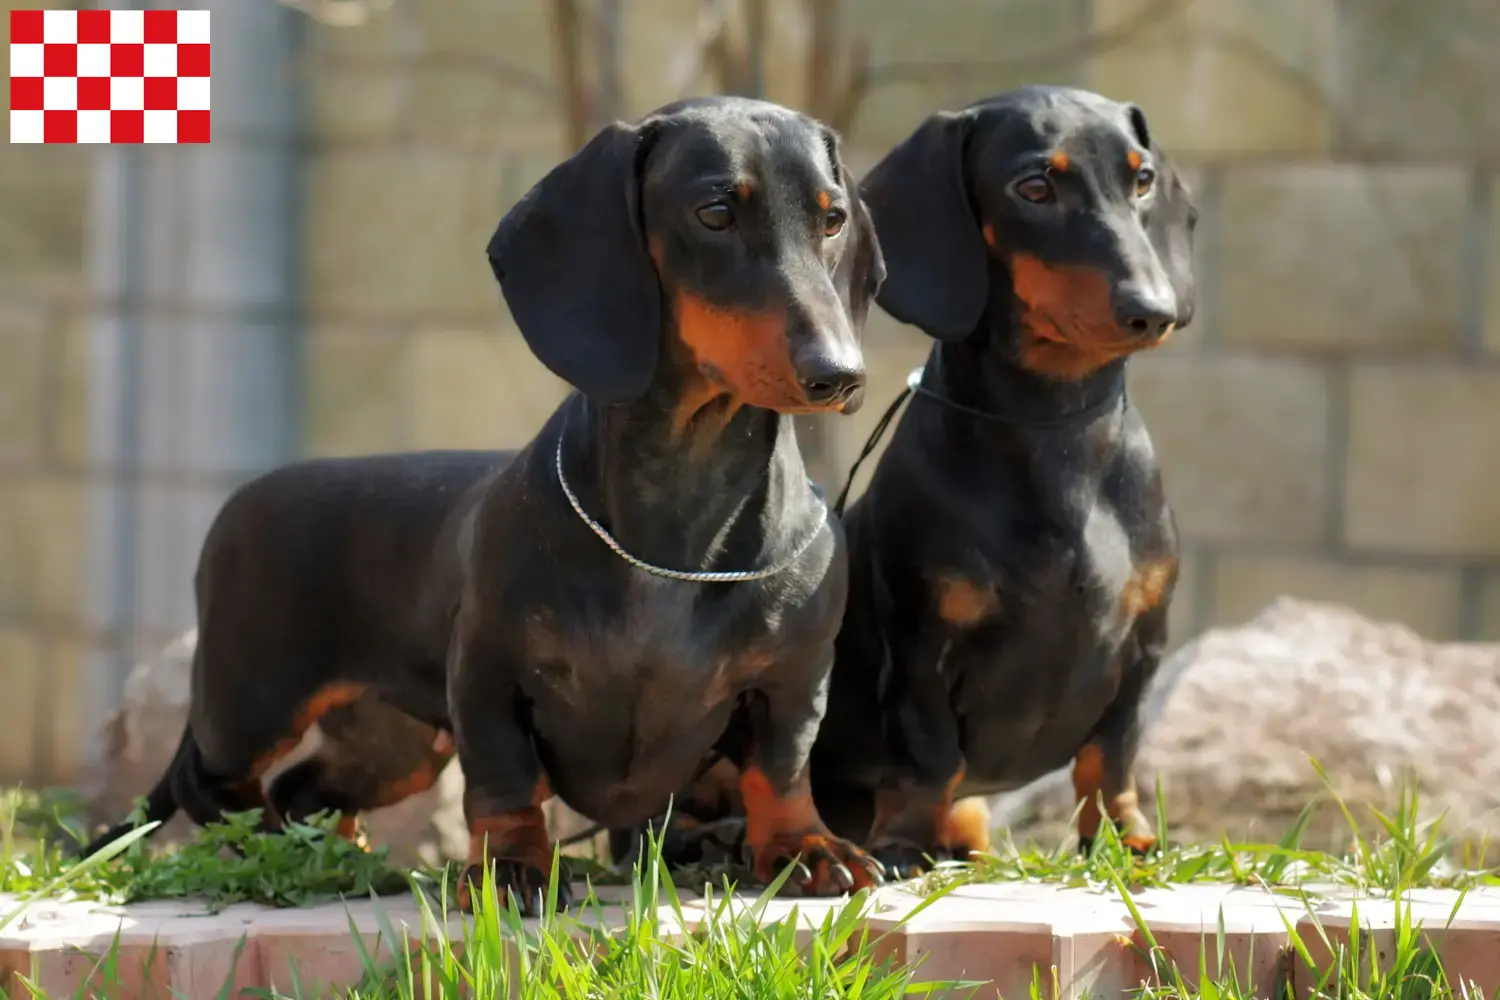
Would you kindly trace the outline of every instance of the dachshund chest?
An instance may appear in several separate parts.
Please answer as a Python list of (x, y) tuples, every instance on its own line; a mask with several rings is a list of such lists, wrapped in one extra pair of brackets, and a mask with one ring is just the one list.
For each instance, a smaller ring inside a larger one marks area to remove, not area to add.
[(1116, 529), (1094, 525), (1072, 546), (1062, 545), (1027, 577), (972, 572), (947, 578), (934, 589), (933, 610), (947, 627), (940, 665), (960, 727), (970, 779), (990, 792), (1013, 788), (1067, 762), (1114, 702), (1128, 671), (1140, 668), (1131, 654), (1139, 645), (1135, 629), (1141, 618), (1169, 598), (1176, 558), (1165, 551), (1134, 555), (1124, 541), (1107, 537)]
[(947, 636), (943, 667), (964, 706), (981, 719), (1003, 721), (1016, 738), (1040, 739), (1050, 726), (1089, 728), (1113, 698), (1120, 685), (1138, 622), (1168, 601), (1176, 573), (1175, 549), (1163, 531), (1128, 531), (1125, 521), (1101, 503), (1080, 520), (1076, 530), (1047, 537), (1019, 536), (988, 552), (972, 549), (968, 559), (935, 575), (930, 588), (930, 610)]
[(525, 634), (528, 686), (534, 696), (559, 698), (582, 708), (599, 699), (613, 701), (617, 711), (626, 702), (670, 692), (678, 699), (695, 696), (702, 701), (715, 701), (721, 688), (726, 697), (739, 681), (752, 679), (763, 658), (754, 655), (752, 650), (774, 640), (770, 630), (749, 627), (728, 617), (693, 614), (682, 609), (656, 606), (653, 613), (628, 613), (620, 618), (579, 617), (564, 623), (545, 608), (527, 615)]
[(1019, 532), (992, 545), (972, 548), (963, 557), (929, 574), (928, 594), (931, 613), (957, 635), (996, 631), (1014, 641), (1032, 631), (1082, 633), (1103, 644), (1127, 631), (1141, 616), (1159, 607), (1168, 596), (1176, 573), (1176, 552), (1162, 531), (1131, 532), (1111, 508), (1099, 504), (1082, 517), (1074, 530), (1045, 533)]
[(793, 668), (803, 655), (803, 636), (818, 633), (827, 614), (817, 594), (792, 596), (740, 584), (726, 593), (705, 596), (704, 589), (673, 581), (650, 580), (613, 607), (574, 604), (565, 615), (553, 607), (535, 607), (526, 614), (523, 632), (527, 694), (535, 701), (610, 725), (612, 719), (632, 719), (638, 729), (646, 720), (666, 738), (672, 730), (727, 705), (776, 670)]
[(754, 600), (709, 607), (657, 600), (619, 614), (573, 615), (566, 619), (549, 609), (534, 609), (526, 618), (523, 684), (538, 741), (546, 746), (547, 765), (556, 786), (574, 807), (593, 817), (631, 817), (640, 809), (660, 808), (666, 797), (687, 784), (698, 765), (726, 729), (740, 695), (763, 684), (781, 672), (800, 669), (807, 656), (798, 610)]

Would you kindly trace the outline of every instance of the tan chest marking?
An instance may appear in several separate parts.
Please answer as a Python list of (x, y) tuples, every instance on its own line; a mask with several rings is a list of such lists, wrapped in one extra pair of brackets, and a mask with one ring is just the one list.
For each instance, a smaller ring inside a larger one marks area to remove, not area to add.
[(965, 577), (954, 575), (944, 575), (936, 581), (936, 598), (938, 615), (945, 623), (960, 628), (971, 628), (994, 616), (999, 610), (999, 597), (992, 588), (981, 587)]

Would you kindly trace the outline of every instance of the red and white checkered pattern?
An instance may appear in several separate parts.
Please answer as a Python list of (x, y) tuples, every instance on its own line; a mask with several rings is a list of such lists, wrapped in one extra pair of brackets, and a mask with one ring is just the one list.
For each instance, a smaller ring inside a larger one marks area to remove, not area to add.
[(10, 136), (13, 143), (207, 143), (210, 138), (210, 18), (207, 10), (12, 10), (10, 16)]

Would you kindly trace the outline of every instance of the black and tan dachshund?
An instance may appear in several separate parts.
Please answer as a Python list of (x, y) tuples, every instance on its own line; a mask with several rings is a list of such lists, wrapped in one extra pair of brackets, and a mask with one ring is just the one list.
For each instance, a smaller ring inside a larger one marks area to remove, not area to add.
[(904, 876), (933, 859), (962, 858), (987, 846), (985, 815), (955, 809), (955, 800), (1012, 790), (1071, 762), (1085, 850), (1106, 814), (1133, 849), (1148, 850), (1154, 838), (1138, 807), (1132, 771), (1138, 743), (1138, 706), (1167, 642), (1167, 612), (1177, 575), (1177, 534), (1150, 439), (1125, 390), (1127, 359), (1188, 325), (1194, 310), (1192, 246), (1197, 210), (1139, 108), (1075, 89), (1028, 87), (931, 117), (873, 168), (862, 187), (890, 267), (878, 301), (894, 318), (919, 328), (937, 342), (866, 491), (848, 512), (850, 592), (825, 719), (813, 754), (815, 799), (834, 831), (865, 844), (889, 870)]
[[(756, 100), (709, 98), (671, 104), (635, 123), (609, 126), (545, 177), (500, 221), (487, 255), (521, 334), (541, 362), (577, 389), (517, 455), (415, 455), (305, 463), (265, 475), (230, 499), (208, 535), (198, 574), (200, 633), (188, 727), (177, 760), (150, 799), (152, 820), (182, 806), (200, 823), (223, 810), (261, 806), (260, 776), (317, 721), (338, 720), (347, 747), (361, 720), (328, 715), (342, 707), (377, 715), (371, 696), (424, 726), (402, 736), (401, 788), (441, 760), (449, 730), (465, 776), (471, 857), (459, 902), (484, 864), (529, 913), (539, 907), (554, 859), (540, 805), (551, 794), (604, 825), (630, 826), (663, 808), (733, 731), (746, 737), (733, 754), (755, 873), (767, 880), (800, 857), (792, 891), (827, 896), (880, 881), (879, 867), (852, 844), (830, 835), (813, 804), (807, 763), (821, 714), (848, 585), (843, 530), (806, 474), (793, 429), (794, 414), (854, 410), (866, 380), (858, 334), (885, 271), (877, 239), (832, 131), (798, 113)], [(349, 802), (349, 774), (315, 762), (290, 777), (286, 795), (304, 812), (333, 798), (352, 810), (385, 802)], [(392, 792), (390, 781), (365, 783), (365, 792)]]

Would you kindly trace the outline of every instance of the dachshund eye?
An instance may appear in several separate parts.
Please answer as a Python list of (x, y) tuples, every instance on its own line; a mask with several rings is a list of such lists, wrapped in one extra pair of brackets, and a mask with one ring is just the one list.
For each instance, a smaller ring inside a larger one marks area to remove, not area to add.
[(1151, 190), (1156, 179), (1156, 172), (1149, 168), (1142, 168), (1137, 173), (1135, 179), (1135, 193), (1137, 197), (1145, 197)]
[(734, 216), (730, 207), (722, 202), (716, 202), (702, 207), (697, 210), (696, 215), (702, 225), (709, 230), (719, 232), (727, 230), (734, 225)]
[(1054, 187), (1050, 179), (1044, 175), (1038, 174), (1023, 179), (1015, 184), (1015, 191), (1020, 197), (1030, 202), (1038, 204), (1045, 204), (1053, 202), (1056, 196)]
[(846, 213), (840, 209), (832, 209), (825, 214), (825, 236), (829, 238), (837, 237), (843, 229), (847, 220)]

